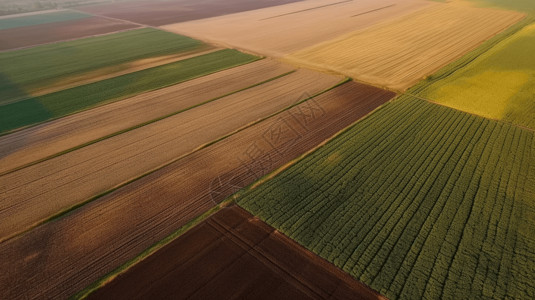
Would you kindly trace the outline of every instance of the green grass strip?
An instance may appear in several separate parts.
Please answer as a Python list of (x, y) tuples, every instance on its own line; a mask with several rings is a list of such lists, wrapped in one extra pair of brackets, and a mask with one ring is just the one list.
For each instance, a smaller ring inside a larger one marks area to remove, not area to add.
[(36, 25), (59, 22), (75, 20), (91, 17), (91, 15), (79, 12), (69, 11), (59, 11), (61, 12), (56, 12), (24, 16), (19, 17), (15, 17), (0, 19), (0, 30)]
[(97, 82), (5, 105), (0, 107), (0, 133), (58, 118), (106, 103), (119, 100), (137, 94), (161, 88), (222, 70), (258, 60), (258, 57), (247, 54), (231, 49), (225, 49), (165, 65), (139, 71)]

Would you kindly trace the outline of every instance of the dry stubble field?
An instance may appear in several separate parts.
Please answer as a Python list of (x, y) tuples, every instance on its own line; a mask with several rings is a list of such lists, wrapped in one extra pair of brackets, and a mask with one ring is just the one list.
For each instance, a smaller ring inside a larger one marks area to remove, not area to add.
[(525, 14), (494, 9), (466, 7), (461, 5), (436, 3), (436, 4), (409, 15), (353, 33), (295, 53), (287, 57), (287, 61), (316, 68), (336, 71), (362, 81), (400, 90), (404, 90), (414, 84), (419, 80), (470, 51), (489, 38), (523, 18)]
[(0, 51), (5, 50), (9, 50), (68, 40), (104, 34), (131, 29), (139, 27), (139, 25), (121, 21), (99, 17), (90, 17), (74, 20), (13, 28), (0, 31)]

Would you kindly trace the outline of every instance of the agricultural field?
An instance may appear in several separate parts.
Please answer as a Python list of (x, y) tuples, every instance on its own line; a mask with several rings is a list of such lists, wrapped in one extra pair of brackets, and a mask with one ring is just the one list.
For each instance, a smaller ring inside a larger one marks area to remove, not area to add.
[(218, 17), (162, 26), (164, 30), (178, 33), (208, 41), (240, 48), (266, 55), (280, 57), (354, 31), (366, 28), (372, 25), (400, 17), (419, 10), (432, 4), (431, 2), (419, 0), (399, 0), (394, 3), (390, 0), (341, 1), (325, 0), (312, 0)]
[(315, 68), (336, 71), (362, 81), (398, 90), (404, 90), (413, 85), (421, 79), (470, 51), (489, 38), (522, 19), (524, 15), (520, 13), (491, 9), (466, 7), (452, 4), (438, 3), (401, 18), (374, 26), (362, 31), (358, 31), (289, 55), (286, 59), (290, 62)]
[(414, 87), (412, 93), (447, 106), (493, 119), (497, 119), (528, 128), (535, 129), (535, 103), (534, 99), (535, 91), (535, 61), (532, 56), (535, 51), (535, 24), (531, 20), (526, 26), (507, 37), (465, 65), (451, 73), (447, 67), (442, 73), (446, 75), (433, 78)]
[(4, 0), (0, 5), (0, 14), (37, 10), (26, 14), (0, 17), (0, 271), (0, 299), (170, 298), (423, 299), (535, 299), (535, 59), (535, 4), (521, 0), (90, 0)]
[(98, 17), (87, 17), (81, 19), (22, 27), (0, 30), (0, 51), (10, 50), (69, 40), (123, 31), (130, 29), (138, 28), (138, 25), (117, 20), (109, 19)]
[[(11, 298), (17, 295), (38, 295), (40, 291), (46, 289), (52, 296), (61, 297), (71, 295), (135, 257), (145, 249), (156, 243), (205, 212), (240, 188), (249, 185), (256, 180), (320, 144), (325, 140), (370, 112), (393, 97), (393, 93), (352, 82), (347, 82), (310, 99), (297, 97), (293, 101), (308, 100), (289, 109), (180, 159), (95, 200), (52, 222), (48, 222), (27, 233), (0, 244), (0, 257), (10, 257), (8, 261), (0, 261), (0, 266), (9, 277), (0, 277), (0, 283), (7, 283), (14, 288), (0, 291), (0, 296)], [(30, 285), (23, 280), (31, 274), (33, 279)], [(51, 280), (46, 274), (64, 274)], [(45, 256), (48, 264), (41, 263)], [(33, 259), (23, 259), (33, 254)], [(42, 242), (47, 240), (56, 242), (52, 243)]]
[(491, 298), (531, 299), (535, 294), (535, 256), (532, 250), (535, 246), (535, 135), (531, 131), (405, 96), (385, 106), (312, 154), (278, 174), (270, 180), (238, 196), (237, 203), (313, 252), (326, 259), (390, 299)]
[(0, 33), (2, 33), (1, 29), (2, 30), (10, 29), (28, 26), (32, 26), (60, 22), (76, 20), (87, 18), (89, 18), (91, 15), (85, 13), (65, 10), (65, 11), (52, 12), (48, 13), (38, 14), (33, 14), (25, 16), (17, 17), (6, 17), (0, 18)]
[[(338, 269), (332, 266), (240, 208), (234, 206), (222, 210), (163, 248), (156, 254), (143, 261), (101, 289), (89, 295), (88, 299), (130, 299), (139, 297), (143, 298), (208, 299), (227, 299), (257, 297), (275, 299), (385, 299)], [(234, 285), (239, 281), (239, 289)], [(205, 272), (198, 272), (201, 267)]]
[[(0, 193), (6, 198), (0, 205), (0, 217), (3, 221), (0, 231), (0, 241), (22, 231), (61, 211), (83, 202), (135, 177), (155, 169), (168, 162), (189, 153), (197, 148), (217, 140), (251, 123), (267, 117), (291, 105), (304, 93), (314, 95), (339, 83), (342, 78), (304, 70), (299, 71), (247, 90), (227, 96), (161, 120), (87, 146), (0, 177)], [(76, 193), (71, 192), (76, 188)]]
[(171, 115), (256, 85), (294, 71), (290, 66), (284, 65), (269, 59), (264, 59), (258, 61), (193, 79), (185, 82), (149, 92), (144, 93), (110, 104), (101, 106), (62, 118), (18, 131), (8, 135), (0, 136), (0, 175), (59, 154), (66, 152), (101, 139)]
[(240, 12), (254, 10), (266, 7), (276, 6), (294, 2), (303, 1), (301, 0), (228, 0), (224, 1), (210, 0), (206, 1), (190, 0), (176, 0), (166, 1), (159, 0), (155, 1), (141, 1), (105, 4), (92, 6), (85, 6), (77, 7), (80, 11), (134, 22), (146, 25), (159, 26), (174, 23), (207, 18)]
[(258, 57), (247, 54), (231, 49), (224, 49), (218, 51), (167, 64), (80, 86), (41, 96), (6, 104), (0, 107), (0, 133), (26, 126), (37, 124), (49, 120), (61, 117), (108, 102), (120, 100), (136, 94), (161, 88), (224, 69), (255, 61)]
[(205, 50), (210, 47), (199, 41), (186, 37), (150, 28), (146, 28), (113, 34), (87, 38), (55, 44), (50, 44), (17, 51), (0, 52), (0, 106), (37, 95), (41, 89), (50, 90), (51, 86), (58, 86), (63, 89), (63, 82), (69, 82), (74, 77), (87, 73), (95, 80), (98, 74), (94, 71), (101, 69), (105, 74), (110, 72), (130, 68), (129, 64), (143, 59), (182, 54)]

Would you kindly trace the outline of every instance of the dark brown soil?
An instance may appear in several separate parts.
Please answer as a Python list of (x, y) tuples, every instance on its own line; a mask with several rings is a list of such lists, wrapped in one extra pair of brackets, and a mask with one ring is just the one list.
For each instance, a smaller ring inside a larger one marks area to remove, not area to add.
[(76, 9), (86, 12), (130, 21), (146, 25), (157, 26), (200, 19), (263, 8), (273, 6), (301, 1), (303, 0), (227, 0), (223, 1), (219, 0), (184, 0), (180, 1), (147, 1), (125, 2), (120, 3), (81, 7)]
[(62, 41), (115, 32), (135, 28), (140, 26), (130, 23), (98, 17), (90, 17), (77, 20), (22, 27), (3, 30), (0, 33), (0, 50), (7, 50), (33, 46), (42, 44)]
[(153, 254), (89, 296), (89, 299), (253, 299), (381, 299), (380, 295), (314, 254), (307, 250), (239, 207), (225, 208)]
[[(203, 149), (88, 204), (59, 219), (44, 224), (23, 235), (0, 244), (0, 286), (9, 288), (0, 289), (0, 299), (8, 299), (29, 297), (65, 298), (77, 292), (128, 261), (155, 243), (161, 240), (194, 218), (200, 215), (239, 189), (252, 183), (262, 176), (285, 164), (314, 147), (393, 97), (393, 93), (353, 82), (349, 82)], [(266, 284), (267, 290), (273, 289)]]

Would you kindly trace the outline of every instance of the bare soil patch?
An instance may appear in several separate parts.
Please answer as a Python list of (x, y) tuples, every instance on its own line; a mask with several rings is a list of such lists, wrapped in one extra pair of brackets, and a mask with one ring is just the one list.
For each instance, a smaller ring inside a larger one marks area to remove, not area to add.
[(83, 19), (61, 22), (13, 28), (0, 31), (0, 51), (21, 48), (62, 41), (69, 40), (121, 31), (136, 28), (140, 26), (131, 23), (99, 17), (89, 17)]
[(123, 100), (82, 112), (0, 137), (0, 174), (77, 146), (166, 115), (200, 104), (204, 102), (251, 86), (291, 71), (292, 67), (267, 59), (208, 75), (165, 88), (142, 94)]
[(102, 141), (63, 155), (0, 177), (0, 193), (5, 196), (0, 205), (0, 240), (25, 229), (61, 211), (102, 193), (114, 187), (190, 152), (203, 145), (211, 142), (292, 105), (303, 93), (316, 94), (340, 82), (341, 78), (305, 70), (300, 70), (294, 73), (247, 90), (231, 95), (159, 121)]
[(258, 299), (386, 299), (379, 294), (285, 236), (238, 206), (223, 209), (214, 215), (155, 253), (89, 296), (89, 299), (131, 299), (135, 298), (218, 299), (253, 298)]

